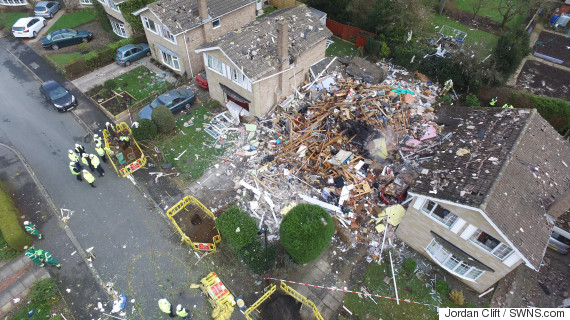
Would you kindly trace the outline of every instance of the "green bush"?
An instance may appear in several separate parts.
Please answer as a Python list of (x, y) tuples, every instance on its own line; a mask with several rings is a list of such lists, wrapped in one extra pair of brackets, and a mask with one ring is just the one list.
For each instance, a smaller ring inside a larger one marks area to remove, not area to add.
[[(261, 274), (265, 272), (266, 265), (265, 264), (265, 245), (261, 241), (255, 240), (247, 245), (243, 247), (240, 252), (240, 256), (249, 269), (258, 274)], [(271, 269), (275, 262), (277, 254), (277, 250), (276, 246), (269, 244), (267, 250), (267, 263), (268, 269)]]
[(506, 80), (511, 74), (516, 71), (522, 60), (530, 53), (529, 36), (522, 26), (517, 28), (506, 33), (499, 38), (493, 54), (497, 65), (497, 70), (501, 72)]
[(476, 95), (472, 94), (468, 94), (465, 99), (465, 103), (467, 106), (474, 107), (478, 107), (480, 106), (480, 102)]
[(566, 100), (541, 96), (530, 94), (525, 94), (524, 97), (530, 100), (530, 101), (544, 119), (548, 121), (557, 131), (563, 135), (570, 133), (570, 102)]
[(0, 260), (11, 260), (15, 258), (20, 255), (20, 252), (9, 247), (7, 243), (1, 233), (0, 234)]
[(447, 295), (450, 289), (450, 287), (448, 283), (444, 280), (440, 279), (441, 280), (437, 280), (435, 284), (435, 291), (442, 295)]
[(112, 26), (105, 10), (102, 4), (101, 4), (97, 1), (93, 1), (92, 4), (94, 8), (96, 13), (97, 19), (99, 21), (101, 28), (109, 33), (113, 33)]
[(0, 231), (9, 247), (17, 251), (23, 251), (24, 246), (32, 244), (32, 238), (23, 228), (18, 221), (19, 213), (17, 209), (14, 205), (9, 195), (0, 187)]
[(175, 121), (173, 113), (165, 106), (160, 105), (153, 109), (151, 116), (152, 121), (155, 123), (157, 128), (159, 132), (164, 133), (172, 131), (175, 127)]
[(137, 127), (132, 127), (132, 133), (135, 139), (138, 140), (142, 141), (147, 140), (154, 138), (158, 134), (158, 130), (157, 127), (152, 120), (148, 119), (140, 119), (138, 122), (139, 126)]
[(239, 253), (245, 247), (249, 245), (256, 240), (258, 230), (255, 219), (237, 207), (232, 207), (226, 211), (219, 217), (216, 220), (216, 226), (220, 233), (223, 239), (227, 240), (236, 252)]
[(408, 274), (413, 274), (417, 267), (417, 262), (412, 258), (405, 258), (403, 262), (403, 267), (404, 271)]
[(390, 52), (391, 52), (389, 47), (386, 42), (382, 42), (382, 45), (380, 50), (379, 55), (380, 58), (384, 58), (390, 56)]
[(112, 90), (116, 88), (117, 86), (116, 80), (114, 79), (109, 79), (104, 82), (104, 87), (108, 90)]
[(91, 51), (82, 58), (84, 59), (86, 66), (92, 70), (95, 69), (99, 66), (99, 55), (98, 51)]
[(326, 248), (330, 242), (335, 231), (333, 221), (329, 214), (322, 208), (316, 205), (304, 204), (299, 204), (288, 212), (283, 219), (280, 228), (280, 236), (282, 245), (297, 264), (305, 264), (317, 258)]
[(45, 279), (39, 280), (35, 282), (31, 290), (28, 298), (33, 302), (43, 302), (47, 301), (53, 297), (54, 297), (57, 291), (55, 280), (51, 278), (47, 278)]
[(438, 97), (436, 100), (436, 102), (439, 102), (447, 105), (451, 105), (453, 101), (452, 101), (451, 97), (447, 94), (446, 95)]

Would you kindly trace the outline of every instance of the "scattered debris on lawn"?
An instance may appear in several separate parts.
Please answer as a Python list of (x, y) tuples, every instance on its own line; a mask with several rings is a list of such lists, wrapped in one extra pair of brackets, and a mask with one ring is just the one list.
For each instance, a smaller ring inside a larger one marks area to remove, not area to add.
[[(401, 204), (406, 204), (407, 190), (419, 173), (415, 171), (422, 162), (428, 161), (433, 157), (430, 149), (451, 137), (438, 134), (443, 129), (434, 123), (433, 105), (440, 88), (432, 84), (427, 77), (418, 73), (414, 74), (388, 64), (365, 64), (356, 57), (352, 60), (328, 58), (318, 64), (320, 69), (313, 66), (311, 73), (319, 76), (276, 107), (273, 113), (243, 125), (226, 125), (217, 139), (227, 140), (226, 131), (231, 130), (235, 146), (223, 160), (232, 164), (226, 171), (227, 176), (232, 176), (240, 205), (259, 221), (259, 226), (265, 223), (270, 229), (270, 239), (275, 239), (281, 219), (293, 205), (300, 202), (316, 203), (329, 211), (338, 220), (337, 229), (342, 239), (351, 244), (362, 242), (370, 244), (368, 261), (372, 261), (380, 255), (384, 231), (389, 239), (384, 239), (386, 245), (393, 244), (391, 238), (405, 211)], [(372, 78), (380, 83), (367, 82)]]

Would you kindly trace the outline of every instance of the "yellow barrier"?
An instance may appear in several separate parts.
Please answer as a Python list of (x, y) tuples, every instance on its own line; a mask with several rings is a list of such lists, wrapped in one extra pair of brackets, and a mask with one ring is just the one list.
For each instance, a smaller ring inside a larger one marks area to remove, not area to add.
[(229, 320), (234, 310), (235, 300), (233, 296), (221, 281), (215, 272), (212, 272), (207, 276), (201, 279), (201, 285), (199, 286), (208, 299), (213, 309), (212, 312), (212, 318), (218, 320)]
[(183, 231), (175, 220), (174, 216), (188, 205), (192, 204), (196, 205), (215, 221), (215, 217), (213, 213), (195, 198), (191, 196), (186, 196), (167, 211), (167, 215), (170, 220), (178, 231), (182, 238), (181, 241), (184, 241), (190, 244), (194, 250), (201, 251), (214, 251), (218, 248), (215, 245), (221, 241), (221, 237), (216, 227), (217, 235), (213, 236), (212, 243), (197, 243), (192, 241)]
[[(325, 320), (320, 314), (317, 308), (314, 303), (295, 290), (288, 286), (283, 282), (278, 286), (281, 290), (303, 304), (304, 305), (309, 307), (313, 312), (317, 320)], [(271, 284), (265, 294), (253, 304), (245, 311), (245, 315), (247, 320), (255, 320), (251, 317), (251, 313), (255, 311), (260, 314), (262, 310), (258, 310), (259, 306), (264, 302), (277, 290), (277, 286), (275, 284)]]
[(120, 122), (122, 123), (117, 124), (115, 128), (116, 132), (122, 132), (126, 129), (129, 133), (130, 138), (136, 147), (141, 153), (141, 157), (121, 168), (118, 168), (119, 164), (117, 159), (117, 163), (116, 165), (111, 154), (109, 154), (110, 146), (109, 141), (111, 140), (111, 136), (107, 129), (103, 129), (103, 135), (105, 147), (105, 152), (113, 167), (118, 175), (122, 177), (126, 177), (133, 172), (145, 166), (147, 161), (142, 150), (132, 135), (132, 132), (128, 125), (124, 122)]

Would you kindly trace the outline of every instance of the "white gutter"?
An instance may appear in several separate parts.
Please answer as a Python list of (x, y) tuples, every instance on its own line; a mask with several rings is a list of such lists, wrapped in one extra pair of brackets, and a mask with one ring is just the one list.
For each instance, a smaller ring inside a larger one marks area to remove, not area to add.
[(283, 70), (279, 72), (266, 77), (260, 79), (253, 82), (252, 81), (252, 85), (258, 82), (263, 81), (265, 80), (273, 77), (280, 74), (291, 70), (294, 69), (295, 65), (294, 63), (289, 69)]
[(149, 7), (144, 7), (136, 11), (131, 13), (132, 15), (137, 16), (141, 14), (143, 12), (149, 9), (147, 8)]
[(221, 48), (216, 46), (217, 47), (213, 47), (201, 49), (195, 49), (194, 52), (196, 53), (200, 53), (210, 51), (219, 50), (231, 63), (234, 67), (236, 69), (242, 72), (249, 82), (250, 81), (253, 85), (254, 81), (253, 83), (250, 78), (244, 73), (242, 68), (238, 67), (233, 61)]
[(410, 192), (407, 193), (416, 197), (420, 196), (435, 201), (440, 202), (459, 207), (479, 212), (495, 230), (495, 231), (499, 233), (502, 237), (517, 254), (524, 260), (526, 265), (532, 269), (538, 271), (539, 269), (532, 264), (530, 262), (516, 247), (502, 231), (498, 227), (484, 212), (484, 211), (479, 208), (465, 205), (446, 200), (441, 199), (428, 196), (421, 194)]
[(194, 75), (192, 69), (191, 60), (189, 54), (189, 52), (187, 44), (186, 33), (188, 31), (185, 31), (183, 35), (183, 40), (185, 44), (187, 56), (190, 68), (191, 73), (191, 77), (194, 78)]

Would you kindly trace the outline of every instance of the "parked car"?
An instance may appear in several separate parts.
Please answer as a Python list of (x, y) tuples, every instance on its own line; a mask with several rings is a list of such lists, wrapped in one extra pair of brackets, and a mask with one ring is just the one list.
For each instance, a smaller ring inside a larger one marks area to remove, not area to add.
[(73, 94), (68, 91), (62, 86), (54, 80), (48, 80), (40, 85), (40, 91), (43, 97), (52, 104), (53, 104), (57, 111), (64, 112), (69, 110), (77, 106), (77, 101)]
[(49, 18), (51, 19), (57, 12), (60, 8), (60, 3), (55, 1), (41, 1), (36, 4), (36, 5), (34, 9), (34, 12), (36, 16)]
[(548, 247), (560, 253), (565, 255), (570, 253), (570, 232), (555, 225), (553, 229), (548, 243)]
[(119, 48), (116, 53), (115, 57), (115, 61), (120, 65), (128, 66), (133, 62), (137, 60), (146, 56), (150, 56), (151, 54), (150, 49), (148, 44), (144, 43), (137, 44), (139, 45), (129, 44)]
[(163, 105), (169, 108), (173, 113), (182, 109), (189, 110), (191, 106), (195, 101), (195, 96), (193, 90), (189, 88), (181, 88), (177, 89), (171, 90), (159, 96), (153, 101), (148, 105), (143, 108), (139, 113), (139, 118), (144, 119), (151, 119), (151, 116), (153, 109), (160, 105)]
[(47, 23), (45, 19), (41, 17), (26, 17), (18, 19), (12, 28), (12, 32), (15, 37), (20, 37), (35, 38), (41, 29), (47, 25)]
[(202, 72), (196, 76), (196, 81), (198, 85), (202, 88), (206, 90), (208, 90), (208, 84), (206, 72)]
[(49, 33), (47, 36), (41, 38), (41, 43), (44, 48), (50, 48), (54, 50), (58, 50), (61, 47), (77, 44), (83, 42), (85, 43), (89, 41), (93, 38), (93, 34), (88, 30), (61, 29)]

